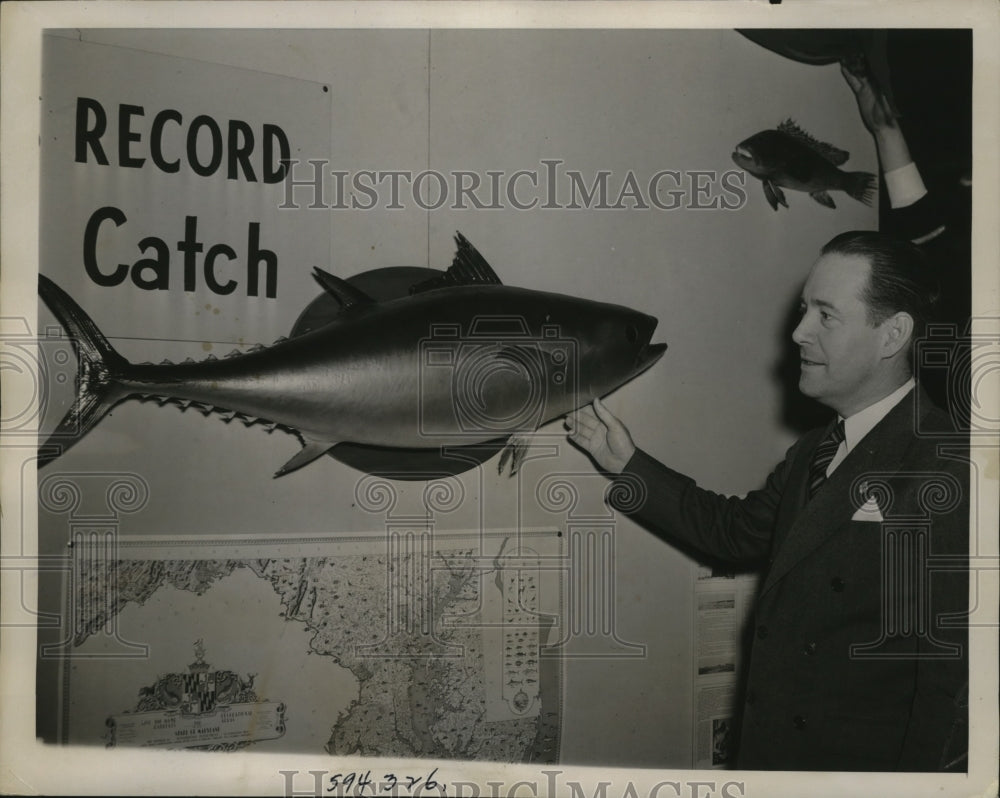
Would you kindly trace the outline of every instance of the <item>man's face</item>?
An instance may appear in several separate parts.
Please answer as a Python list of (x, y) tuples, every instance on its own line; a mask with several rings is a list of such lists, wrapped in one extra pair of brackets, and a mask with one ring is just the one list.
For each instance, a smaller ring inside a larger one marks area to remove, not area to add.
[(816, 399), (846, 417), (881, 399), (897, 387), (891, 383), (893, 376), (885, 351), (886, 336), (885, 325), (871, 326), (868, 321), (867, 306), (860, 297), (869, 279), (870, 265), (865, 257), (830, 253), (821, 256), (815, 263), (803, 290), (801, 307), (802, 318), (791, 336), (800, 349), (801, 367), (799, 388), (806, 395)]

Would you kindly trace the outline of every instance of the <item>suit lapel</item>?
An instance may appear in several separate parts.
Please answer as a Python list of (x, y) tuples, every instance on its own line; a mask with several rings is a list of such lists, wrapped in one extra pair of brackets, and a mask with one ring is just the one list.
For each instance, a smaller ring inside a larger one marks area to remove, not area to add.
[[(778, 529), (778, 548), (761, 590), (763, 595), (800, 562), (850, 521), (858, 506), (850, 493), (858, 489), (856, 484), (860, 478), (867, 474), (898, 470), (901, 460), (912, 443), (916, 427), (915, 410), (915, 389), (902, 400), (857, 444), (810, 501), (804, 504), (795, 515), (787, 531)], [(817, 441), (795, 466), (796, 473), (790, 477), (788, 490), (795, 491), (786, 498), (794, 502), (802, 502), (805, 498), (807, 474), (812, 454), (821, 437), (817, 435)], [(929, 401), (921, 401), (919, 408), (929, 408)]]

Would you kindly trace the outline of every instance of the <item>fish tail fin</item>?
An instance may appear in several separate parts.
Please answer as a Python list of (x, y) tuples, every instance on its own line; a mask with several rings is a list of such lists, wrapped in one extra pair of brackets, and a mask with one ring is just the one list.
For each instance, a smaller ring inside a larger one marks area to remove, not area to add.
[(846, 173), (844, 190), (853, 198), (867, 205), (871, 206), (877, 185), (877, 177), (872, 173), (861, 171)]
[(39, 274), (39, 295), (61, 324), (69, 336), (78, 358), (78, 370), (75, 401), (39, 451), (38, 467), (46, 465), (75, 444), (106, 415), (108, 411), (126, 395), (117, 377), (129, 363), (116, 352), (96, 325), (77, 303), (52, 281)]

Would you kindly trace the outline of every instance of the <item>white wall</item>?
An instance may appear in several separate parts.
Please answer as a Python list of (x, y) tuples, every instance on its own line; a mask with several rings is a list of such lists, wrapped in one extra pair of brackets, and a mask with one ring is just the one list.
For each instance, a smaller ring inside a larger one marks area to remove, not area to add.
[[(339, 169), (541, 170), (540, 159), (555, 158), (591, 177), (600, 170), (649, 176), (661, 169), (729, 171), (733, 146), (750, 135), (792, 116), (810, 133), (852, 152), (849, 168), (875, 171), (875, 154), (837, 67), (809, 67), (785, 61), (729, 31), (223, 31), (86, 31), (65, 33), (88, 41), (224, 64), (328, 84), (331, 92), (330, 156)], [(759, 485), (795, 435), (781, 419), (783, 394), (773, 369), (785, 350), (784, 320), (819, 246), (839, 231), (875, 227), (875, 212), (837, 192), (835, 212), (789, 190), (789, 209), (770, 210), (755, 179), (747, 179), (747, 205), (737, 210), (465, 210), (301, 211), (328, 215), (332, 271), (343, 276), (386, 265), (446, 266), (452, 257), (451, 233), (458, 228), (476, 245), (507, 284), (579, 295), (635, 307), (660, 318), (656, 339), (671, 345), (659, 364), (608, 399), (609, 408), (626, 419), (640, 445), (716, 491), (742, 493)], [(356, 472), (328, 458), (280, 481), (269, 475), (299, 448), (294, 438), (130, 402), (66, 457), (63, 465), (86, 470), (102, 462), (99, 435), (144, 428), (159, 454), (133, 453), (151, 487), (150, 505), (126, 532), (133, 535), (369, 528), (382, 522), (355, 505)], [(624, 518), (617, 525), (617, 632), (622, 639), (648, 646), (645, 659), (569, 662), (563, 711), (563, 759), (568, 762), (687, 767), (691, 761), (692, 562)], [(579, 472), (578, 487), (599, 508), (599, 483), (583, 455), (563, 444), (555, 457), (528, 463), (520, 481), (498, 476), (492, 462), (462, 477), (468, 501), (437, 521), (438, 528), (545, 526), (566, 521), (537, 505), (531, 485), (556, 471)], [(400, 509), (421, 510), (420, 485), (400, 484)], [(302, 307), (283, 304), (272, 322), (290, 328)], [(308, 286), (310, 264), (303, 264), (301, 279)], [(220, 514), (219, 492), (228, 497)]]

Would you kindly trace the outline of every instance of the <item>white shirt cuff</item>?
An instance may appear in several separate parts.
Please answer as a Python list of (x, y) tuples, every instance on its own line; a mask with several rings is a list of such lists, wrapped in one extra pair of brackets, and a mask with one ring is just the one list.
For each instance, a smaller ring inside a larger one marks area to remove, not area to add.
[(902, 208), (913, 204), (927, 194), (927, 190), (925, 186), (915, 163), (911, 162), (902, 166), (884, 173), (885, 181), (891, 208)]

